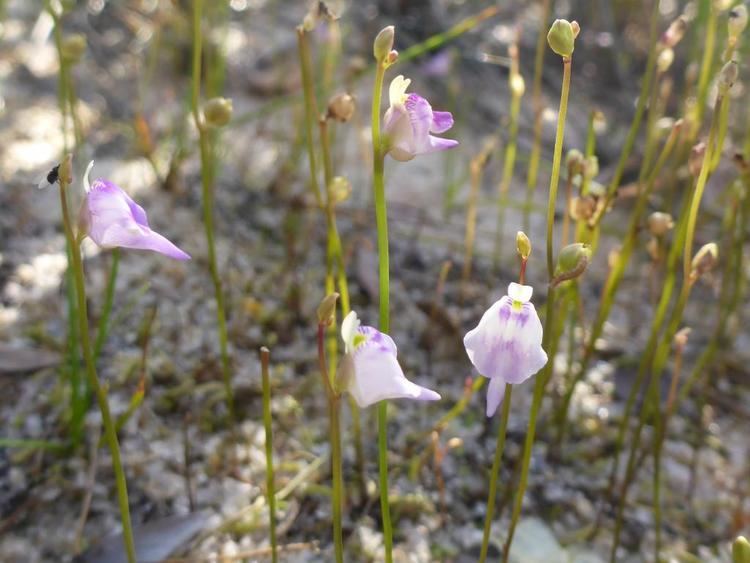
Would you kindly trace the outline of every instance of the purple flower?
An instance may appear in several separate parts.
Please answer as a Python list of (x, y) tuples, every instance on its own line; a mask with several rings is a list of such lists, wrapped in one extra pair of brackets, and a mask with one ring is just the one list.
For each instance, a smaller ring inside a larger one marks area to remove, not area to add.
[(399, 74), (391, 83), (389, 89), (390, 106), (384, 116), (383, 131), (386, 150), (397, 161), (409, 161), (417, 155), (449, 149), (458, 145), (457, 141), (433, 136), (431, 133), (440, 134), (451, 128), (453, 124), (453, 118), (450, 112), (433, 111), (428, 101), (415, 93), (407, 94), (406, 91), (411, 81)]
[(397, 360), (397, 350), (394, 342), (389, 336), (370, 326), (361, 326), (356, 313), (352, 310), (342, 321), (341, 332), (345, 344), (346, 360), (350, 368), (343, 386), (353, 397), (360, 408), (366, 407), (385, 399), (406, 398), (432, 401), (440, 399), (440, 394), (415, 384), (407, 380)]
[(484, 314), (477, 327), (468, 332), (464, 338), (464, 344), (470, 360), (480, 373), (491, 380), (488, 387), (486, 413), (488, 417), (493, 415), (502, 401), (506, 383), (520, 384), (536, 373), (547, 363), (547, 355), (541, 346), (543, 329), (534, 306), (530, 301), (533, 291), (533, 287), (512, 283), (508, 286), (508, 295), (495, 302)]
[(145, 211), (120, 188), (107, 180), (98, 179), (90, 186), (88, 176), (94, 162), (90, 162), (84, 177), (84, 186), (86, 194), (79, 213), (79, 222), (82, 234), (88, 235), (100, 248), (112, 248), (119, 247), (154, 251), (178, 260), (189, 260), (190, 256), (166, 238), (150, 228)]

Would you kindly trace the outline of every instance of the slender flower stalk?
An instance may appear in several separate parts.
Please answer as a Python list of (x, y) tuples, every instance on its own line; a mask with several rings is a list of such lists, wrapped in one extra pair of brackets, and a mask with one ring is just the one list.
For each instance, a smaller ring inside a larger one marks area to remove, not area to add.
[(73, 225), (68, 208), (66, 193), (71, 181), (71, 171), (70, 156), (61, 166), (62, 170), (59, 175), (59, 190), (65, 236), (72, 251), (72, 268), (77, 299), (80, 343), (90, 389), (94, 392), (101, 412), (106, 441), (111, 454), (123, 530), (123, 542), (129, 563), (136, 563), (136, 554), (131, 523), (126, 479), (121, 457), (115, 424), (110, 412), (106, 391), (100, 384), (98, 379), (89, 330), (83, 265), (81, 257), (80, 238), (74, 235)]
[(263, 346), (260, 350), (262, 384), (263, 402), (263, 419), (265, 434), (266, 478), (266, 494), (269, 513), (269, 531), (271, 547), (272, 562), (276, 563), (278, 559), (276, 529), (276, 517), (275, 486), (273, 456), (273, 444), (271, 402), (270, 378), (269, 374), (270, 350)]
[[(389, 250), (384, 178), (384, 162), (385, 156), (380, 127), (380, 116), (381, 98), (388, 54), (384, 54), (377, 61), (372, 99), (371, 123), (373, 150), (373, 183), (377, 230), (377, 240), (379, 267), (379, 327), (382, 332), (389, 333)], [(387, 401), (381, 401), (378, 407), (378, 453), (380, 500), (386, 563), (392, 563), (393, 538), (388, 491), (387, 438)]]
[(119, 267), (120, 255), (119, 247), (112, 250), (110, 266), (105, 293), (104, 303), (101, 316), (98, 325), (94, 348), (94, 356), (95, 362), (99, 358), (104, 345), (106, 342), (109, 330), (109, 322), (114, 301), (114, 295)]
[(317, 345), (319, 366), (328, 403), (329, 419), (329, 435), (331, 446), (332, 496), (333, 535), (336, 563), (343, 563), (343, 533), (342, 529), (343, 501), (342, 455), (341, 444), (340, 413), (340, 396), (335, 389), (329, 376), (330, 372), (326, 361), (325, 344), (325, 335), (327, 326), (334, 321), (335, 302), (339, 295), (334, 293), (324, 300), (319, 311), (319, 318), (317, 334)]
[(229, 421), (233, 431), (236, 420), (232, 384), (231, 361), (229, 357), (225, 299), (217, 262), (214, 232), (214, 193), (215, 163), (209, 127), (199, 108), (201, 84), (202, 36), (201, 24), (203, 5), (203, 0), (193, 0), (192, 23), (192, 40), (193, 44), (192, 69), (191, 109), (195, 125), (198, 132), (201, 164), (203, 220), (208, 253), (209, 269), (214, 288), (216, 305), (217, 325), (224, 388)]
[[(575, 39), (580, 29), (576, 22), (570, 23), (563, 20), (557, 20), (550, 29), (548, 36), (548, 42), (553, 50), (562, 57), (563, 67), (563, 76), (553, 158), (553, 164), (550, 182), (547, 216), (547, 239), (546, 243), (548, 276), (550, 281), (546, 309), (542, 347), (549, 352), (550, 341), (555, 313), (555, 289), (553, 283), (555, 279), (555, 271), (553, 257), (553, 234), (557, 192), (558, 188), (571, 75), (572, 57)], [(549, 361), (545, 365), (541, 374), (536, 378), (531, 409), (524, 447), (519, 484), (515, 496), (511, 521), (503, 552), (503, 563), (508, 562), (515, 529), (519, 518), (526, 489), (531, 458), (531, 452), (534, 442), (537, 416), (542, 402), (545, 385), (552, 372), (553, 361)]]
[(498, 188), (498, 212), (495, 241), (495, 250), (493, 254), (495, 271), (500, 266), (502, 246), (502, 239), (509, 186), (513, 176), (516, 157), (520, 107), (525, 88), (524, 80), (519, 69), (519, 52), (517, 44), (513, 43), (509, 47), (508, 52), (511, 63), (509, 77), (509, 83), (511, 95), (509, 122), (509, 137), (505, 149), (502, 178)]
[(542, 81), (542, 74), (546, 44), (547, 23), (550, 11), (550, 0), (541, 0), (541, 6), (540, 27), (538, 35), (535, 54), (534, 73), (532, 92), (532, 104), (534, 115), (534, 122), (532, 148), (528, 166), (527, 179), (526, 202), (524, 213), (523, 227), (525, 231), (529, 230), (530, 213), (537, 182), (538, 170), (541, 152), (541, 144), (543, 105), (541, 89)]

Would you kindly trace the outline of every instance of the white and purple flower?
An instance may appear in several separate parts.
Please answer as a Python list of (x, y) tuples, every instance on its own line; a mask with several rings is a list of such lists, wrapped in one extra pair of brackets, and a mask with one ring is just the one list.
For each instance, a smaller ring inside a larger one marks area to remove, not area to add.
[(361, 326), (356, 313), (352, 311), (342, 320), (341, 333), (345, 344), (346, 362), (350, 362), (351, 369), (342, 385), (351, 394), (360, 408), (366, 407), (385, 399), (407, 398), (419, 400), (433, 401), (441, 398), (438, 393), (415, 384), (407, 380), (397, 360), (397, 350), (394, 342), (389, 336), (370, 326)]
[(416, 93), (407, 94), (406, 91), (411, 81), (400, 75), (392, 80), (389, 89), (390, 106), (384, 115), (383, 130), (386, 151), (397, 161), (408, 161), (419, 155), (449, 149), (458, 145), (458, 141), (433, 136), (431, 133), (438, 134), (443, 133), (453, 126), (453, 118), (450, 112), (433, 111), (428, 101)]
[(177, 260), (189, 260), (190, 256), (160, 234), (150, 228), (145, 211), (120, 188), (111, 182), (101, 179), (95, 180), (93, 184), (89, 184), (88, 176), (93, 163), (91, 161), (84, 176), (84, 186), (86, 193), (79, 215), (79, 223), (82, 235), (88, 236), (101, 248), (113, 248), (118, 247), (134, 249), (150, 250)]
[(503, 398), (506, 383), (520, 384), (536, 373), (547, 363), (547, 355), (541, 346), (543, 331), (542, 326), (534, 306), (530, 301), (533, 291), (533, 287), (512, 283), (508, 286), (508, 295), (495, 302), (483, 315), (477, 327), (468, 332), (464, 338), (464, 345), (471, 362), (483, 376), (490, 379), (487, 395), (486, 413), (489, 418), (495, 413)]

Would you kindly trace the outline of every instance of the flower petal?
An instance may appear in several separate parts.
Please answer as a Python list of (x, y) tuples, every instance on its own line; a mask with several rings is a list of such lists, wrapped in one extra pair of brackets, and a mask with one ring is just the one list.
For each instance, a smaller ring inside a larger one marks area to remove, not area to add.
[(416, 154), (415, 150), (414, 135), (408, 114), (402, 106), (395, 106), (387, 109), (384, 119), (384, 125), (383, 132), (388, 148), (389, 154), (395, 159), (399, 161), (408, 161), (414, 158)]
[(432, 109), (428, 101), (417, 94), (410, 94), (407, 99), (405, 104), (412, 130), (413, 140), (413, 151), (418, 154), (428, 151), (430, 146), (430, 137), (429, 133), (433, 123), (433, 114)]
[(118, 224), (112, 224), (104, 233), (101, 240), (100, 245), (105, 248), (109, 248), (118, 247), (154, 251), (177, 260), (189, 260), (191, 257), (162, 235), (152, 230), (137, 226), (125, 226)]
[(389, 88), (389, 102), (391, 107), (402, 104), (404, 103), (406, 96), (406, 92), (412, 80), (406, 79), (403, 75), (399, 75), (391, 81)]
[(464, 342), (470, 360), (482, 375), (493, 378), (499, 378), (508, 383), (521, 383), (536, 373), (546, 364), (547, 356), (541, 346), (542, 336), (542, 327), (533, 304), (527, 303), (515, 308), (512, 298), (505, 296), (496, 302), (486, 311), (477, 327), (466, 334)]
[(491, 417), (495, 414), (504, 397), (506, 382), (499, 378), (490, 378), (487, 393), (486, 416)]
[(350, 355), (353, 365), (354, 376), (348, 381), (348, 390), (360, 407), (364, 408), (385, 399), (408, 398), (418, 400), (440, 400), (440, 395), (431, 390), (413, 383), (406, 378), (397, 360), (395, 343), (389, 336), (372, 327), (362, 326), (359, 331), (365, 338), (364, 342), (358, 346)]
[(341, 335), (345, 345), (345, 353), (348, 354), (353, 352), (355, 347), (354, 342), (355, 336), (360, 326), (360, 322), (355, 311), (351, 311), (343, 318), (341, 326)]
[(452, 127), (454, 123), (453, 115), (449, 112), (433, 111), (433, 119), (430, 131), (432, 133), (438, 134), (443, 133)]

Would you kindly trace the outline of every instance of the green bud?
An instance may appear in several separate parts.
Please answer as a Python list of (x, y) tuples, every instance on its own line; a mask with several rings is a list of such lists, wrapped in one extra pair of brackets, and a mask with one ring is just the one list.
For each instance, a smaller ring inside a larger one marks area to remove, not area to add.
[(729, 12), (728, 23), (728, 34), (730, 38), (737, 39), (742, 34), (748, 23), (748, 10), (744, 4), (739, 4)]
[(559, 254), (553, 278), (550, 286), (555, 287), (564, 281), (571, 280), (579, 277), (586, 269), (590, 261), (591, 255), (591, 249), (588, 245), (581, 243), (574, 243), (564, 247)]
[(723, 67), (720, 72), (718, 84), (719, 93), (724, 96), (735, 82), (738, 76), (738, 64), (734, 61), (728, 61)]
[(208, 125), (216, 127), (221, 127), (227, 124), (231, 119), (233, 108), (231, 99), (221, 97), (217, 97), (211, 99), (204, 103), (203, 110), (204, 119)]
[(347, 178), (340, 176), (333, 177), (333, 179), (329, 189), (330, 190), (331, 204), (336, 205), (348, 199), (352, 191), (352, 187), (351, 184)]
[(345, 354), (341, 359), (339, 363), (333, 386), (335, 394), (340, 394), (347, 390), (354, 376), (354, 365), (353, 356), (350, 354)]
[(527, 235), (521, 231), (517, 232), (516, 240), (517, 252), (520, 257), (523, 261), (528, 260), (531, 253), (532, 249), (531, 243)]
[(395, 29), (392, 25), (384, 28), (379, 32), (374, 41), (373, 48), (374, 58), (379, 62), (385, 62), (393, 49), (395, 33)]
[(733, 563), (750, 563), (750, 542), (743, 536), (738, 536), (732, 544), (732, 559)]
[(575, 39), (578, 34), (579, 27), (576, 21), (572, 23), (562, 19), (558, 19), (553, 22), (547, 36), (547, 40), (550, 47), (554, 52), (562, 57), (567, 58), (571, 57), (574, 50)]
[(317, 310), (318, 323), (327, 326), (328, 326), (334, 322), (336, 310), (336, 304), (340, 294), (333, 292), (325, 297), (321, 302)]
[(61, 52), (65, 61), (70, 64), (76, 64), (81, 58), (85, 52), (87, 47), (87, 41), (85, 35), (76, 33), (63, 37), (61, 45)]
[(583, 163), (583, 175), (589, 180), (595, 177), (599, 174), (599, 166), (598, 157), (595, 155), (590, 155)]

